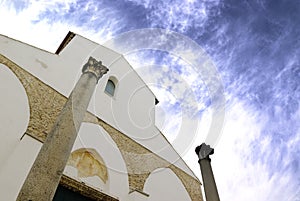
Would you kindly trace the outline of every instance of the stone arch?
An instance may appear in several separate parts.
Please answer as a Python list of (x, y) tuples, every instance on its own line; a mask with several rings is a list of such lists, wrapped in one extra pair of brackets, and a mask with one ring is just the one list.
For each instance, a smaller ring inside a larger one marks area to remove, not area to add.
[(202, 200), (203, 197), (201, 191), (201, 186), (200, 182), (196, 178), (192, 177), (185, 172), (180, 169), (176, 166), (174, 165), (170, 165), (169, 167), (177, 176), (181, 181), (189, 195), (192, 201), (197, 201)]
[(197, 179), (193, 178), (191, 178), (191, 176), (184, 172), (180, 169), (174, 165), (168, 165), (170, 166), (166, 166), (158, 168), (154, 170), (149, 174), (147, 178), (145, 178), (144, 183), (143, 185), (146, 193), (147, 189), (145, 189), (145, 183), (146, 183), (148, 179), (153, 173), (158, 172), (158, 170), (168, 170), (173, 172), (175, 177), (177, 177), (185, 189), (186, 193), (188, 194), (191, 201), (197, 201), (202, 200), (202, 196), (201, 192), (200, 183)]
[(99, 125), (109, 134), (116, 144), (120, 150), (126, 164), (128, 172), (128, 176), (130, 192), (136, 191), (138, 192), (145, 193), (147, 192), (143, 192), (144, 188), (145, 181), (154, 170), (158, 168), (170, 168), (177, 176), (181, 181), (193, 201), (197, 201), (202, 200), (202, 195), (200, 186), (201, 184), (198, 179), (195, 178), (185, 172), (176, 166), (171, 164), (146, 148), (139, 144), (135, 142), (127, 136), (102, 120), (89, 113), (86, 116), (85, 121), (94, 123)]
[[(148, 199), (149, 201), (162, 200), (166, 201), (181, 200), (191, 200), (190, 196), (186, 190), (185, 187), (179, 177), (174, 173), (172, 169), (168, 168), (158, 168), (152, 172), (151, 173), (148, 177), (145, 182), (144, 188), (144, 192), (149, 193), (150, 195)], [(175, 191), (173, 190), (176, 189)]]
[(47, 85), (37, 78), (1, 54), (0, 55), (0, 63), (8, 67), (16, 76), (19, 80), (23, 86), (26, 92), (29, 104), (30, 117), (26, 132), (25, 133), (40, 141), (44, 140), (52, 127), (59, 113), (63, 107), (66, 101), (66, 98), (55, 90)]
[[(176, 175), (181, 179), (183, 184), (189, 193), (193, 201), (201, 200), (200, 182), (180, 169), (168, 162), (133, 140), (99, 118), (91, 113), (87, 112), (84, 121), (94, 124), (101, 133), (104, 133), (111, 142), (112, 147), (117, 148), (120, 157), (125, 164), (122, 171), (119, 171), (119, 173), (125, 174), (126, 181), (124, 183), (119, 189), (123, 189), (123, 191), (111, 194), (120, 195), (125, 193), (127, 194), (131, 189), (143, 191), (143, 187), (146, 180), (152, 171), (161, 167), (170, 167)], [(42, 142), (43, 142), (53, 125), (56, 119), (67, 100), (67, 98), (25, 70), (21, 68), (16, 64), (7, 58), (0, 54), (0, 62), (9, 68), (17, 77), (24, 87), (27, 94), (29, 104), (30, 116), (29, 122), (27, 127), (26, 134)], [(110, 171), (110, 164), (106, 164)]]
[[(91, 175), (91, 177), (85, 177), (78, 175), (78, 171), (73, 171), (69, 168), (65, 168), (65, 173), (70, 176), (82, 181), (88, 184), (109, 194), (119, 196), (127, 195), (129, 187), (128, 178), (127, 167), (122, 155), (117, 145), (106, 131), (99, 125), (92, 123), (83, 123), (80, 129), (77, 137), (73, 147), (72, 153), (76, 153), (77, 150), (79, 156), (75, 156), (73, 160), (70, 156), (68, 165), (76, 165), (76, 160), (79, 160), (83, 153), (90, 152), (85, 156), (87, 160), (86, 162), (95, 164), (96, 167), (97, 168), (89, 172), (88, 168), (83, 168), (83, 175)], [(98, 175), (92, 175), (98, 172), (99, 169), (101, 173)]]

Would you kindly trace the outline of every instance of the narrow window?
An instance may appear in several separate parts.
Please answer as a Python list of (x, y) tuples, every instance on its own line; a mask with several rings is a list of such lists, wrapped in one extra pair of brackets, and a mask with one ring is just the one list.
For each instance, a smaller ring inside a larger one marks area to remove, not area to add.
[(107, 84), (106, 85), (105, 90), (109, 95), (114, 96), (115, 89), (115, 85), (113, 81), (112, 80), (108, 80)]

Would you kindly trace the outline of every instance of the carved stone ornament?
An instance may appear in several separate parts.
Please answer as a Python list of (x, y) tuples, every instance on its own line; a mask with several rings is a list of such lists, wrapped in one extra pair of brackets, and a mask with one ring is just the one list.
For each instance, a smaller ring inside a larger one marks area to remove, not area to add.
[(97, 81), (105, 74), (109, 71), (109, 69), (103, 65), (101, 61), (97, 61), (95, 58), (91, 57), (90, 57), (87, 63), (83, 66), (82, 73), (91, 73), (95, 75), (97, 79)]
[(203, 142), (200, 146), (196, 147), (195, 151), (199, 158), (199, 160), (206, 159), (204, 158), (209, 158), (209, 155), (212, 155), (214, 153), (214, 149), (209, 146), (211, 145), (207, 145), (204, 143)]

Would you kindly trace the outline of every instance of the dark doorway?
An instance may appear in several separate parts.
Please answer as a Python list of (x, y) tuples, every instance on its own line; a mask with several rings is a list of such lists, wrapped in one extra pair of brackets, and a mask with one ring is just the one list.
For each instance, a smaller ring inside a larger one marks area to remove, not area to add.
[(83, 182), (80, 182), (72, 178), (65, 175), (63, 175), (60, 181), (60, 183), (56, 191), (53, 201), (118, 201), (118, 199), (111, 196), (93, 188), (87, 185)]
[(60, 185), (59, 185), (56, 191), (56, 193), (53, 199), (53, 201), (94, 201), (93, 199), (86, 197), (77, 192), (75, 192), (64, 187)]

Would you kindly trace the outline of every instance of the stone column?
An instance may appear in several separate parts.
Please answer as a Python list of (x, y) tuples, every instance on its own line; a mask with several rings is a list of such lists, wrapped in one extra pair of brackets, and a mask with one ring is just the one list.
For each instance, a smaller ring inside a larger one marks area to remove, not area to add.
[(102, 62), (90, 57), (87, 63), (83, 67), (82, 74), (57, 119), (52, 129), (49, 133), (21, 189), (17, 199), (19, 201), (51, 201), (53, 198), (62, 175), (69, 156), (85, 114), (92, 95), (98, 81), (103, 75), (107, 73), (108, 69), (102, 65)]
[(203, 142), (200, 146), (196, 147), (196, 149), (195, 151), (199, 158), (199, 160), (198, 162), (200, 165), (201, 172), (204, 186), (206, 201), (220, 201), (218, 193), (217, 188), (214, 177), (211, 165), (211, 160), (208, 155), (212, 155), (214, 153), (214, 149), (204, 143)]

